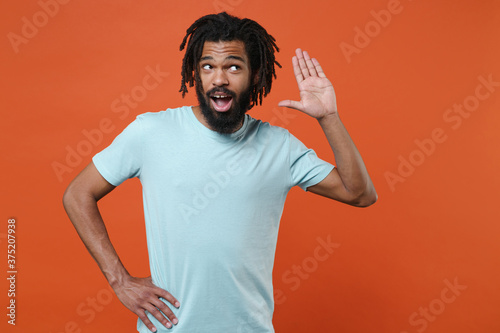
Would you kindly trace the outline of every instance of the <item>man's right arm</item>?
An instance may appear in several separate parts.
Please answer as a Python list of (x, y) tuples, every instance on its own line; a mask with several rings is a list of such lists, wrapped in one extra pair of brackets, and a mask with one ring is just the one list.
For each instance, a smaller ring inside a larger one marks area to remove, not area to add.
[[(170, 309), (160, 298), (164, 298), (178, 308), (180, 303), (168, 292), (154, 285), (150, 277), (144, 278), (137, 278), (130, 276), (118, 256), (109, 238), (105, 225), (96, 203), (115, 188), (103, 178), (94, 165), (90, 163), (70, 184), (64, 193), (63, 202), (66, 211), (78, 234), (120, 300), (126, 307), (137, 315), (153, 333), (157, 330), (147, 317), (145, 311), (150, 313), (167, 328), (172, 327), (167, 318), (175, 324), (179, 321)], [(167, 317), (166, 319), (159, 310), (163, 312)]]

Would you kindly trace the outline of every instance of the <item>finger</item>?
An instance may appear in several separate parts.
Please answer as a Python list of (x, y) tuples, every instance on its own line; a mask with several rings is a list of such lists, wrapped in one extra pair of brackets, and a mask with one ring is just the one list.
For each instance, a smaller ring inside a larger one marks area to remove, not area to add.
[(278, 106), (280, 106), (295, 109), (301, 111), (303, 111), (303, 108), (302, 103), (298, 102), (299, 101), (287, 100), (283, 100), (278, 103)]
[(168, 291), (157, 286), (152, 282), (152, 277), (150, 276), (145, 279), (148, 279), (150, 284), (154, 287), (154, 291), (155, 295), (159, 298), (163, 298), (169, 302), (177, 308), (180, 306), (180, 302), (170, 293)]
[[(167, 328), (171, 328), (172, 326), (171, 322), (175, 325), (179, 322), (175, 315), (165, 302), (161, 299), (163, 299), (169, 302), (173, 305), (178, 308), (180, 306), (180, 302), (171, 294), (167, 291), (153, 284), (150, 277), (149, 281), (154, 288), (152, 297), (149, 299), (149, 303), (147, 307), (145, 307), (153, 316)], [(168, 320), (164, 317), (167, 316)]]
[(178, 319), (177, 318), (170, 308), (160, 299), (158, 299), (158, 301), (153, 304), (156, 308), (157, 308), (165, 315), (166, 315), (169, 320), (175, 325), (178, 323)]
[(157, 319), (162, 325), (168, 329), (172, 327), (172, 324), (165, 316), (156, 306), (151, 305), (147, 307), (147, 311)]
[(157, 288), (157, 295), (162, 298), (163, 298), (173, 305), (177, 308), (181, 307), (180, 306), (180, 303), (172, 294), (165, 290), (160, 288)]
[(303, 53), (305, 62), (309, 72), (311, 76), (318, 76), (315, 66), (312, 61), (307, 51), (304, 51)]
[(137, 314), (138, 316), (141, 320), (151, 332), (156, 332), (157, 330), (155, 326), (153, 324), (149, 319), (143, 310), (141, 313)]
[(317, 59), (313, 58), (312, 59), (312, 63), (314, 64), (315, 68), (316, 71), (319, 77), (325, 78), (326, 76), (324, 72)]
[(300, 69), (300, 68), (297, 57), (295, 55), (292, 59), (293, 68), (297, 83), (300, 84), (304, 79), (304, 77)]
[(299, 47), (296, 51), (296, 54), (300, 70), (304, 78), (305, 79), (310, 76), (310, 74), (306, 64), (302, 50)]

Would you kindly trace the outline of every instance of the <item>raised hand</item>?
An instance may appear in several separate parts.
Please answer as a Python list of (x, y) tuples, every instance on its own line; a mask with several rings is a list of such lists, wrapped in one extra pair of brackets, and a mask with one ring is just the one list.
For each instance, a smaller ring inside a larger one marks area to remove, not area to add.
[(281, 101), (278, 105), (299, 110), (317, 119), (323, 118), (325, 115), (337, 114), (336, 96), (333, 86), (324, 73), (318, 61), (314, 58), (311, 59), (308, 53), (299, 49), (296, 50), (296, 56), (292, 57), (293, 68), (299, 89), (300, 95), (300, 101), (286, 100)]

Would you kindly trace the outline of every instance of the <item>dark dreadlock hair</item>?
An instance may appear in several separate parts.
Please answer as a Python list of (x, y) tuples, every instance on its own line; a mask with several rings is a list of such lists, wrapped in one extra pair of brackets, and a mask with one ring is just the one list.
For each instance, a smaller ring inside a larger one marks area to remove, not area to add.
[(271, 89), (273, 77), (276, 79), (275, 64), (281, 68), (281, 66), (275, 59), (274, 52), (280, 52), (273, 36), (269, 35), (265, 29), (256, 22), (250, 19), (241, 19), (228, 14), (225, 12), (203, 16), (197, 20), (187, 29), (186, 34), (180, 46), (181, 52), (187, 44), (186, 50), (182, 65), (182, 79), (180, 91), (183, 97), (188, 92), (187, 83), (191, 88), (198, 79), (197, 65), (201, 57), (204, 44), (207, 41), (213, 42), (238, 40), (243, 42), (250, 61), (250, 65), (253, 79), (257, 74), (258, 81), (252, 85), (250, 97), (251, 103), (250, 108), (259, 103), (261, 106), (263, 97), (267, 96)]

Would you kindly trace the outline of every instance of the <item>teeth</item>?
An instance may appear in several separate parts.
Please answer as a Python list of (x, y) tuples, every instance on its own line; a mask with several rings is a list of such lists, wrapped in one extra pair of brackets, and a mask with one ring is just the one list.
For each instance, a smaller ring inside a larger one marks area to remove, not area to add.
[(212, 97), (217, 98), (225, 98), (229, 96), (215, 95)]

